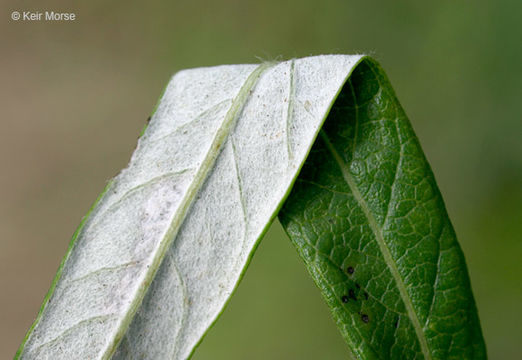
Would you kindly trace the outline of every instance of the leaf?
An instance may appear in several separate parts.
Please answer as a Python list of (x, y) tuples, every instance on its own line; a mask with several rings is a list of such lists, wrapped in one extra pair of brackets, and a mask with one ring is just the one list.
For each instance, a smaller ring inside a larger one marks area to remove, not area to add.
[(339, 96), (285, 205), (279, 215), (280, 220), (330, 307), (343, 336), (357, 357), (372, 359), (481, 359), (486, 357), (480, 326), (463, 257), (434, 178), (416, 137), (383, 72), (374, 61), (366, 60), (357, 67)]
[[(242, 276), (258, 242), (281, 207), (309, 153), (311, 154), (279, 217), (327, 301), (354, 356), (361, 358), (485, 358), (485, 350), (464, 261), (434, 180), (415, 137), (379, 66), (368, 57), (335, 55), (305, 58), (276, 64), (222, 66), (181, 71), (173, 77), (127, 168), (110, 182), (76, 232), (36, 320), (17, 353), (16, 359), (187, 359), (210, 326), (216, 320)], [(324, 130), (320, 129), (331, 108)]]

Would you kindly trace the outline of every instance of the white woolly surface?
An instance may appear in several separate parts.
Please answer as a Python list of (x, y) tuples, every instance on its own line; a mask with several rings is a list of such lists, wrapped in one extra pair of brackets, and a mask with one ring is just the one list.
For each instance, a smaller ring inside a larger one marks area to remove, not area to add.
[[(305, 158), (334, 97), (342, 86), (346, 77), (360, 57), (326, 56), (285, 62), (267, 70), (261, 77), (245, 105), (237, 124), (227, 140), (212, 172), (202, 188), (187, 217), (143, 303), (114, 359), (128, 359), (127, 353), (134, 354), (141, 359), (186, 359), (211, 324), (219, 314), (236, 285), (252, 250), (283, 199)], [(164, 311), (167, 303), (170, 310)]]
[[(334, 99), (361, 56), (330, 55), (287, 61), (268, 68), (250, 88), (242, 88), (258, 66), (252, 65), (232, 65), (181, 71), (173, 77), (148, 128), (141, 139), (128, 167), (118, 175), (88, 219), (66, 261), (61, 278), (24, 348), (22, 359), (104, 359), (115, 351), (115, 336), (123, 331), (125, 335), (114, 355), (113, 359), (186, 359), (208, 328), (217, 317), (236, 286), (255, 245), (282, 203), (306, 157)], [(147, 276), (158, 271), (137, 312), (133, 305), (148, 289)], [(217, 149), (212, 146), (228, 122), (233, 125)], [(153, 268), (157, 256), (164, 257), (158, 270)], [(200, 182), (197, 178), (208, 165), (208, 174)], [(235, 106), (246, 92), (245, 101), (235, 110)], [(162, 244), (172, 244), (162, 254)]]

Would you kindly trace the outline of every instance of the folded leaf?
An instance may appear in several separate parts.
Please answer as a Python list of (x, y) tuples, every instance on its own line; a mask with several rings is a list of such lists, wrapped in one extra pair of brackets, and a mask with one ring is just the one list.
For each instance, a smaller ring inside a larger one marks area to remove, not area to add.
[(237, 285), (259, 241), (287, 197), (303, 164), (304, 170), (279, 216), (327, 301), (353, 354), (360, 358), (485, 358), (485, 351), (465, 264), (430, 170), (410, 126), (380, 68), (368, 57), (333, 55), (300, 59), (276, 64), (222, 66), (181, 71), (173, 77), (127, 168), (110, 182), (77, 231), (36, 320), (15, 357), (29, 359), (188, 359), (208, 328), (216, 320)]
[(341, 92), (299, 177), (297, 183), (279, 215), (283, 225), (329, 305), (342, 334), (359, 359), (485, 359), (485, 349), (464, 259), (432, 173), (416, 137), (383, 72), (375, 62), (367, 59), (356, 68)]

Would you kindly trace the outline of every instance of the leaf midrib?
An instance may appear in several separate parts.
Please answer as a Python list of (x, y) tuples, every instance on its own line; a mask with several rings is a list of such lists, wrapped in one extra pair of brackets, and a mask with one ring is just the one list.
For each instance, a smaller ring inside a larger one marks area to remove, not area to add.
[(263, 72), (274, 65), (273, 63), (263, 63), (253, 70), (243, 84), (233, 101), (221, 125), (218, 129), (208, 150), (184, 196), (181, 201), (179, 207), (171, 221), (170, 225), (158, 246), (149, 267), (143, 277), (142, 283), (127, 312), (121, 321), (115, 333), (102, 356), (102, 360), (109, 360), (115, 352), (120, 341), (129, 327), (133, 317), (145, 296), (148, 285), (152, 283), (166, 252), (171, 245), (184, 220), (186, 215), (196, 196), (214, 165), (228, 136), (233, 129), (241, 113), (244, 106), (249, 98), (251, 91), (257, 83)]
[(329, 150), (340, 169), (343, 177), (352, 192), (352, 194), (364, 213), (368, 221), (369, 226), (373, 232), (384, 259), (395, 281), (401, 297), (406, 308), (409, 317), (415, 330), (424, 357), (428, 360), (432, 359), (424, 332), (413, 306), (411, 299), (408, 294), (406, 287), (403, 281), (389, 249), (385, 241), (382, 233), (375, 218), (371, 212), (359, 189), (350, 173), (347, 165), (332, 144), (324, 130), (320, 130), (320, 135), (328, 150)]

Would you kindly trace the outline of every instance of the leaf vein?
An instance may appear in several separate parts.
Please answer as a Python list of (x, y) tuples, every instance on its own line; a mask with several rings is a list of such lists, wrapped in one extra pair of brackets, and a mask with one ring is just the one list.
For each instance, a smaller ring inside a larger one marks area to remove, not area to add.
[(406, 287), (401, 278), (401, 276), (388, 247), (384, 240), (382, 232), (379, 229), (377, 222), (360, 192), (345, 163), (337, 151), (333, 146), (325, 132), (321, 129), (320, 133), (321, 137), (332, 154), (340, 169), (344, 178), (361, 208), (363, 210), (385, 260), (396, 283), (410, 319), (415, 330), (424, 357), (428, 360), (432, 358), (429, 350), (426, 338), (410, 298)]

